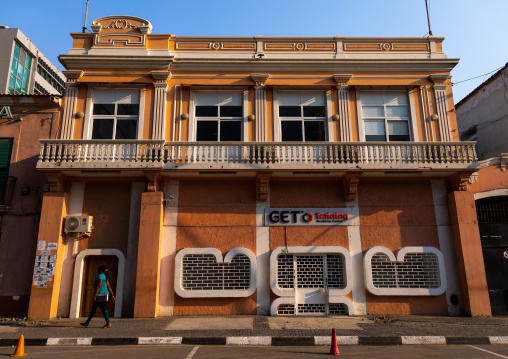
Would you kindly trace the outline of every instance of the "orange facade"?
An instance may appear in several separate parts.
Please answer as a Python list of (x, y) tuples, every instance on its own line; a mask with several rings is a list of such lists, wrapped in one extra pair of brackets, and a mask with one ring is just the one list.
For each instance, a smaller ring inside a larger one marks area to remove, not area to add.
[[(459, 142), (449, 73), (458, 61), (442, 53), (442, 38), (237, 38), (181, 37), (152, 33), (152, 24), (141, 18), (112, 16), (94, 20), (91, 34), (73, 34), (73, 49), (58, 57), (67, 70), (68, 83), (58, 139), (43, 142), (37, 168), (47, 174), (58, 196), (69, 196), (67, 216), (93, 216), (94, 227), (89, 233), (69, 232), (61, 245), (76, 256), (74, 273), (63, 274), (61, 288), (31, 298), (31, 309), (59, 299), (59, 315), (76, 317), (81, 311), (86, 256), (113, 255), (119, 257), (118, 272), (124, 283), (115, 305), (115, 315), (142, 317), (195, 314), (310, 315), (365, 314), (490, 315), (490, 304), (487, 298), (479, 234), (471, 230), (458, 213), (474, 216), (468, 180), (478, 168), (473, 142)], [(66, 222), (61, 204), (43, 209)], [(32, 317), (51, 317), (55, 313), (31, 310)], [(468, 203), (458, 200), (470, 196)]]

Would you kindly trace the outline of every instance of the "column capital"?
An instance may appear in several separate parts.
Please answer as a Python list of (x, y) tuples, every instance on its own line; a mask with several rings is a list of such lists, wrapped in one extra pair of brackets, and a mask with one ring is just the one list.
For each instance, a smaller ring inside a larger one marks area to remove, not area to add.
[(172, 75), (170, 71), (151, 71), (151, 75), (154, 80), (154, 84), (166, 84), (167, 86), (167, 82), (170, 78), (171, 80)]
[(429, 77), (430, 81), (433, 82), (434, 86), (445, 86), (445, 83), (444, 83), (446, 80), (451, 78), (451, 76), (446, 74), (431, 74)]
[(82, 77), (84, 73), (84, 71), (80, 70), (66, 70), (61, 72), (65, 75), (67, 79), (66, 84), (68, 86), (71, 84), (76, 84)]
[(477, 181), (479, 174), (478, 172), (466, 172), (464, 173), (459, 173), (451, 177), (450, 178), (451, 189), (455, 191), (470, 191), (470, 185)]
[(270, 74), (251, 74), (251, 78), (255, 83), (255, 88), (258, 89), (262, 89), (266, 86), (266, 82), (270, 76)]
[(65, 182), (67, 178), (66, 176), (60, 173), (49, 173), (45, 172), (47, 179), (48, 177), (49, 191), (52, 192), (65, 192)]
[(352, 74), (334, 74), (333, 77), (337, 84), (337, 88), (339, 89), (343, 87), (347, 87), (350, 80), (353, 76)]
[(259, 185), (259, 196), (258, 200), (261, 202), (266, 202), (268, 199), (269, 189), (269, 185), (272, 174), (270, 173), (257, 173), (256, 178)]

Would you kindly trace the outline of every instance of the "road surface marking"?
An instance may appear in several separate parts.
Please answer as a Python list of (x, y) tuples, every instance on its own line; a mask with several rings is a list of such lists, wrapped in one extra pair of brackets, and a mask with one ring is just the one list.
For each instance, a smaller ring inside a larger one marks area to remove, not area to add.
[(200, 346), (195, 346), (197, 347), (194, 347), (192, 351), (189, 354), (186, 359), (191, 359), (194, 355), (198, 349), (199, 347)]
[(497, 353), (493, 352), (480, 348), (470, 345), (467, 345), (470, 347), (487, 353), (503, 358), (508, 359), (508, 357)]

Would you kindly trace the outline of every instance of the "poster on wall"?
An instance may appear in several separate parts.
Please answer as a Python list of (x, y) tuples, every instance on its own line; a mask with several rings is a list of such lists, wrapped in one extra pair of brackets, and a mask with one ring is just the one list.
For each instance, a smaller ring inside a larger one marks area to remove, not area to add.
[(49, 250), (44, 250), (38, 255), (36, 255), (34, 266), (33, 281), (33, 285), (39, 288), (47, 288), (47, 281), (52, 281), (55, 273), (55, 268), (57, 255), (49, 255)]

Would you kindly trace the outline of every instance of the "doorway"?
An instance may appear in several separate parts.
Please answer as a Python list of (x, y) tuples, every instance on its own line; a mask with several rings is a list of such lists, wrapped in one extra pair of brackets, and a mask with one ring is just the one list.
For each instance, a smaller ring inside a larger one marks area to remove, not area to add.
[(508, 316), (508, 197), (492, 197), (476, 200), (476, 207), (484, 261), (490, 302), (493, 316)]
[[(118, 257), (113, 255), (90, 255), (85, 258), (82, 288), (82, 293), (80, 313), (80, 317), (87, 317), (90, 313), (93, 301), (94, 293), (94, 282), (98, 275), (98, 268), (101, 266), (105, 266), (109, 271), (109, 283), (116, 296), (117, 293)], [(115, 301), (109, 300), (106, 305), (110, 317), (114, 317)], [(99, 309), (94, 316), (103, 316)]]

